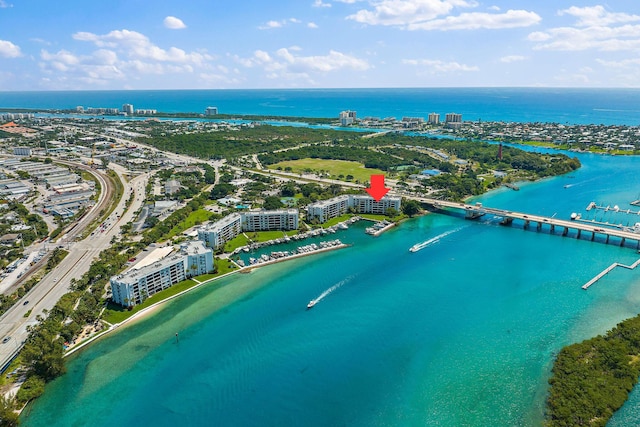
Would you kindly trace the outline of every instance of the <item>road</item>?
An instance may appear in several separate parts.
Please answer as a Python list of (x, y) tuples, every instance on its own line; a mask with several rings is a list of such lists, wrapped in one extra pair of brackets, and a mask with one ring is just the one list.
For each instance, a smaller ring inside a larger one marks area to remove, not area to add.
[[(81, 165), (97, 177), (103, 190), (97, 203), (91, 210), (73, 229), (58, 240), (57, 244), (66, 247), (70, 254), (52, 271), (42, 278), (39, 284), (30, 291), (0, 318), (0, 337), (11, 337), (6, 343), (0, 343), (0, 367), (5, 368), (7, 364), (21, 348), (28, 335), (27, 328), (38, 323), (37, 316), (41, 315), (45, 317), (45, 312), (52, 309), (59, 299), (68, 292), (72, 277), (78, 279), (89, 269), (92, 262), (99, 257), (100, 252), (111, 245), (111, 239), (119, 234), (121, 226), (132, 220), (144, 201), (146, 183), (153, 172), (144, 173), (127, 182), (122, 177), (124, 169), (117, 166), (112, 167), (121, 177), (125, 186), (124, 194), (111, 215), (105, 222), (104, 232), (96, 231), (82, 241), (73, 241), (98, 215), (104, 209), (108, 209), (111, 195), (114, 191), (108, 179), (101, 173)], [(125, 212), (125, 204), (133, 190), (135, 199)]]

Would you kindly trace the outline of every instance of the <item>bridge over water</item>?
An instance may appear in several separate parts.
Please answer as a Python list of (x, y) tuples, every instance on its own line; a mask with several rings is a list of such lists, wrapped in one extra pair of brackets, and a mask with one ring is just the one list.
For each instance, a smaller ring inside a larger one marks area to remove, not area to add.
[(411, 197), (411, 199), (431, 206), (439, 210), (445, 209), (463, 212), (466, 219), (475, 219), (488, 214), (502, 218), (500, 223), (504, 225), (511, 225), (515, 221), (522, 222), (523, 228), (528, 229), (535, 225), (537, 231), (548, 230), (550, 234), (568, 236), (570, 232), (578, 239), (585, 238), (595, 242), (597, 236), (602, 236), (605, 243), (614, 243), (624, 247), (627, 243), (635, 244), (636, 249), (640, 249), (640, 234), (622, 229), (604, 227), (599, 224), (592, 224), (531, 214), (488, 207), (481, 204), (470, 204), (418, 197)]

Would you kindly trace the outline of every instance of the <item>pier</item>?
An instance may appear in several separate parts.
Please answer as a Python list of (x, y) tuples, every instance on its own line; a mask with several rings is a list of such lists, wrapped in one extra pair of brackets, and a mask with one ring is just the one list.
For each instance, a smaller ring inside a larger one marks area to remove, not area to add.
[[(502, 218), (500, 225), (511, 225), (516, 221), (522, 222), (524, 229), (531, 229), (531, 225), (535, 225), (535, 230), (540, 231), (547, 229), (554, 235), (568, 236), (571, 231), (579, 240), (585, 235), (591, 241), (596, 241), (596, 236), (601, 236), (606, 244), (613, 243), (623, 246), (629, 242), (635, 242), (636, 249), (640, 249), (640, 234), (629, 230), (604, 227), (600, 224), (589, 223), (558, 219), (554, 217), (550, 217), (488, 207), (479, 203), (473, 204), (417, 197), (410, 197), (414, 200), (429, 205), (438, 210), (446, 209), (463, 212), (466, 219), (476, 219), (488, 214)], [(560, 234), (555, 233), (557, 228)]]
[(630, 266), (618, 263), (617, 262), (612, 264), (600, 273), (583, 285), (581, 289), (587, 290), (590, 286), (594, 284), (610, 272), (617, 267), (620, 267), (632, 270), (636, 268), (640, 263), (640, 258)]

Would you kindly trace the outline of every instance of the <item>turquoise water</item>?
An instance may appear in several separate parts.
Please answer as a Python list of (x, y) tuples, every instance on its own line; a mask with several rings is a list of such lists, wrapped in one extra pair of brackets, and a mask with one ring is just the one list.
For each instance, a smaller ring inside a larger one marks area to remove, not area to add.
[[(562, 346), (605, 332), (618, 322), (640, 312), (640, 270), (616, 269), (586, 292), (579, 287), (613, 262), (633, 263), (639, 256), (636, 249), (496, 225), (494, 217), (470, 222), (454, 215), (434, 214), (408, 221), (375, 239), (363, 233), (361, 224), (337, 235), (352, 247), (265, 267), (229, 277), (166, 304), (161, 311), (97, 342), (70, 360), (68, 374), (51, 383), (25, 419), (26, 426), (176, 425), (219, 426), (541, 426), (548, 378), (553, 358)], [(521, 191), (503, 189), (479, 198), (485, 205), (561, 217), (583, 211), (590, 201), (630, 208), (628, 202), (640, 198), (640, 159), (582, 155), (583, 168), (566, 176), (520, 185)], [(617, 426), (636, 425), (640, 396), (636, 391), (618, 416)], [(312, 310), (304, 310), (308, 301), (332, 289)], [(419, 252), (409, 253), (410, 246), (439, 237)]]
[(209, 106), (217, 106), (221, 114), (248, 114), (305, 117), (338, 117), (339, 111), (356, 110), (359, 117), (427, 117), (432, 111), (443, 115), (450, 112), (462, 113), (464, 120), (571, 123), (588, 124), (616, 124), (639, 125), (640, 89), (495, 88), (410, 88), (405, 89), (294, 89), (238, 90), (63, 91), (53, 92), (0, 92), (0, 108), (73, 109), (77, 106), (119, 108), (125, 103), (132, 103), (135, 108), (156, 109), (162, 112), (203, 112)]

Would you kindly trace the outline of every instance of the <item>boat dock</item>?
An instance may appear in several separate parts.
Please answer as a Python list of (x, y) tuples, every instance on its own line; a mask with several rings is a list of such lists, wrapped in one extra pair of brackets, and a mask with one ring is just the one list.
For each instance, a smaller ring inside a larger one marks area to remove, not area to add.
[(639, 259), (630, 266), (618, 263), (617, 262), (612, 264), (604, 270), (590, 280), (582, 286), (582, 289), (587, 290), (590, 286), (594, 284), (610, 272), (617, 267), (620, 267), (632, 270), (636, 268), (640, 263), (640, 259)]
[[(587, 211), (593, 210), (601, 210), (607, 212), (611, 211), (612, 212), (618, 212), (626, 214), (636, 215), (640, 215), (640, 211), (633, 211), (630, 209), (622, 209), (617, 205), (612, 206), (610, 205), (605, 206), (603, 205), (599, 205), (595, 202), (591, 202), (586, 208)], [(629, 204), (635, 205), (636, 201)]]

